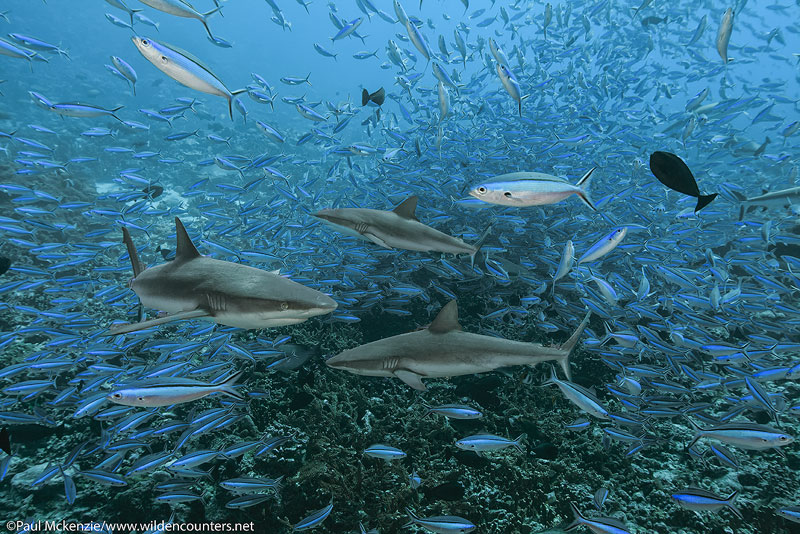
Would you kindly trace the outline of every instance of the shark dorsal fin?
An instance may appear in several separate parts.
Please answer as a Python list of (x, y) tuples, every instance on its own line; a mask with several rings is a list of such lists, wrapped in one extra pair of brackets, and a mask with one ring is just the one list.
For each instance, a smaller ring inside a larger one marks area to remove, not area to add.
[(435, 333), (445, 333), (456, 330), (461, 330), (461, 326), (458, 321), (458, 309), (456, 300), (452, 300), (444, 306), (428, 328), (429, 331)]
[(416, 195), (412, 195), (405, 200), (400, 204), (393, 210), (396, 214), (403, 218), (414, 220), (418, 220), (415, 215), (415, 210), (417, 206), (418, 197)]
[(187, 261), (201, 256), (192, 242), (183, 224), (178, 217), (175, 218), (176, 230), (176, 239), (177, 243), (175, 261)]

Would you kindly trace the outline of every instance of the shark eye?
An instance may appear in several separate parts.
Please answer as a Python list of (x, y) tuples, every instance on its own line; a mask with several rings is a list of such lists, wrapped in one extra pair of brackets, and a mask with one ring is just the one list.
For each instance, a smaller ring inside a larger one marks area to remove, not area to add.
[(284, 311), (288, 310), (289, 306), (287, 302), (281, 302), (280, 307), (282, 311)]

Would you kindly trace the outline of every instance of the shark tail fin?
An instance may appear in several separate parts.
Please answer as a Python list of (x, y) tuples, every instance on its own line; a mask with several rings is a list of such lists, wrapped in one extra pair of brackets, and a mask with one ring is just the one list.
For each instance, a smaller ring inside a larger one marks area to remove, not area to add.
[(569, 358), (581, 335), (588, 323), (591, 316), (591, 312), (589, 312), (571, 336), (560, 348), (562, 352), (559, 362), (568, 380), (572, 381), (569, 365)]
[(226, 379), (219, 387), (219, 392), (226, 394), (238, 400), (242, 401), (246, 400), (243, 394), (242, 394), (233, 387), (237, 380), (243, 375), (244, 371), (238, 371)]
[(134, 279), (141, 273), (143, 269), (139, 259), (137, 250), (126, 227), (122, 227), (123, 235), (123, 242), (127, 249), (128, 254), (130, 258), (134, 275)]
[(474, 263), (475, 257), (480, 250), (484, 243), (486, 239), (489, 235), (492, 228), (490, 225), (484, 232), (475, 244), (475, 250), (471, 255), (470, 253), (471, 264), (474, 268)]
[(719, 195), (716, 193), (708, 195), (700, 195), (698, 198), (697, 204), (694, 211), (695, 213), (701, 210), (715, 199)]

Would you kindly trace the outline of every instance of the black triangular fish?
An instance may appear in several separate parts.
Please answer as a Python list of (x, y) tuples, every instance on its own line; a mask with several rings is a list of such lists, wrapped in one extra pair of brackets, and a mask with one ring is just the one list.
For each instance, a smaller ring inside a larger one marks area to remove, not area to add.
[(650, 168), (655, 177), (663, 184), (669, 188), (686, 195), (698, 198), (697, 204), (694, 210), (695, 213), (703, 208), (716, 198), (717, 193), (706, 195), (701, 195), (696, 181), (692, 173), (684, 161), (674, 154), (667, 152), (656, 151), (650, 155)]
[(362, 89), (362, 106), (365, 106), (371, 101), (380, 106), (384, 103), (385, 99), (385, 91), (383, 87), (374, 92), (370, 94), (366, 89)]

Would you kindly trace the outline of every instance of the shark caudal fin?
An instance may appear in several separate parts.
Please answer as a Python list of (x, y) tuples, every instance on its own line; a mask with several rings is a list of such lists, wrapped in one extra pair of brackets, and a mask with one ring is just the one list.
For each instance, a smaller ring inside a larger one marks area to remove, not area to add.
[(588, 312), (581, 323), (567, 341), (561, 345), (560, 350), (563, 352), (558, 361), (562, 368), (568, 380), (572, 381), (569, 365), (570, 356), (580, 337), (587, 325), (591, 316), (591, 312)]
[(470, 254), (471, 263), (471, 267), (474, 267), (474, 263), (475, 257), (480, 250), (491, 231), (492, 227), (488, 226), (477, 242), (473, 245), (475, 248), (474, 252)]
[(699, 195), (697, 203), (694, 212), (696, 213), (712, 202), (718, 195), (717, 192), (709, 195)]
[(592, 174), (596, 169), (596, 167), (592, 167), (575, 185), (581, 190), (577, 194), (580, 199), (588, 206), (595, 211), (598, 211), (592, 200), (590, 195), (588, 191), (588, 188)]

